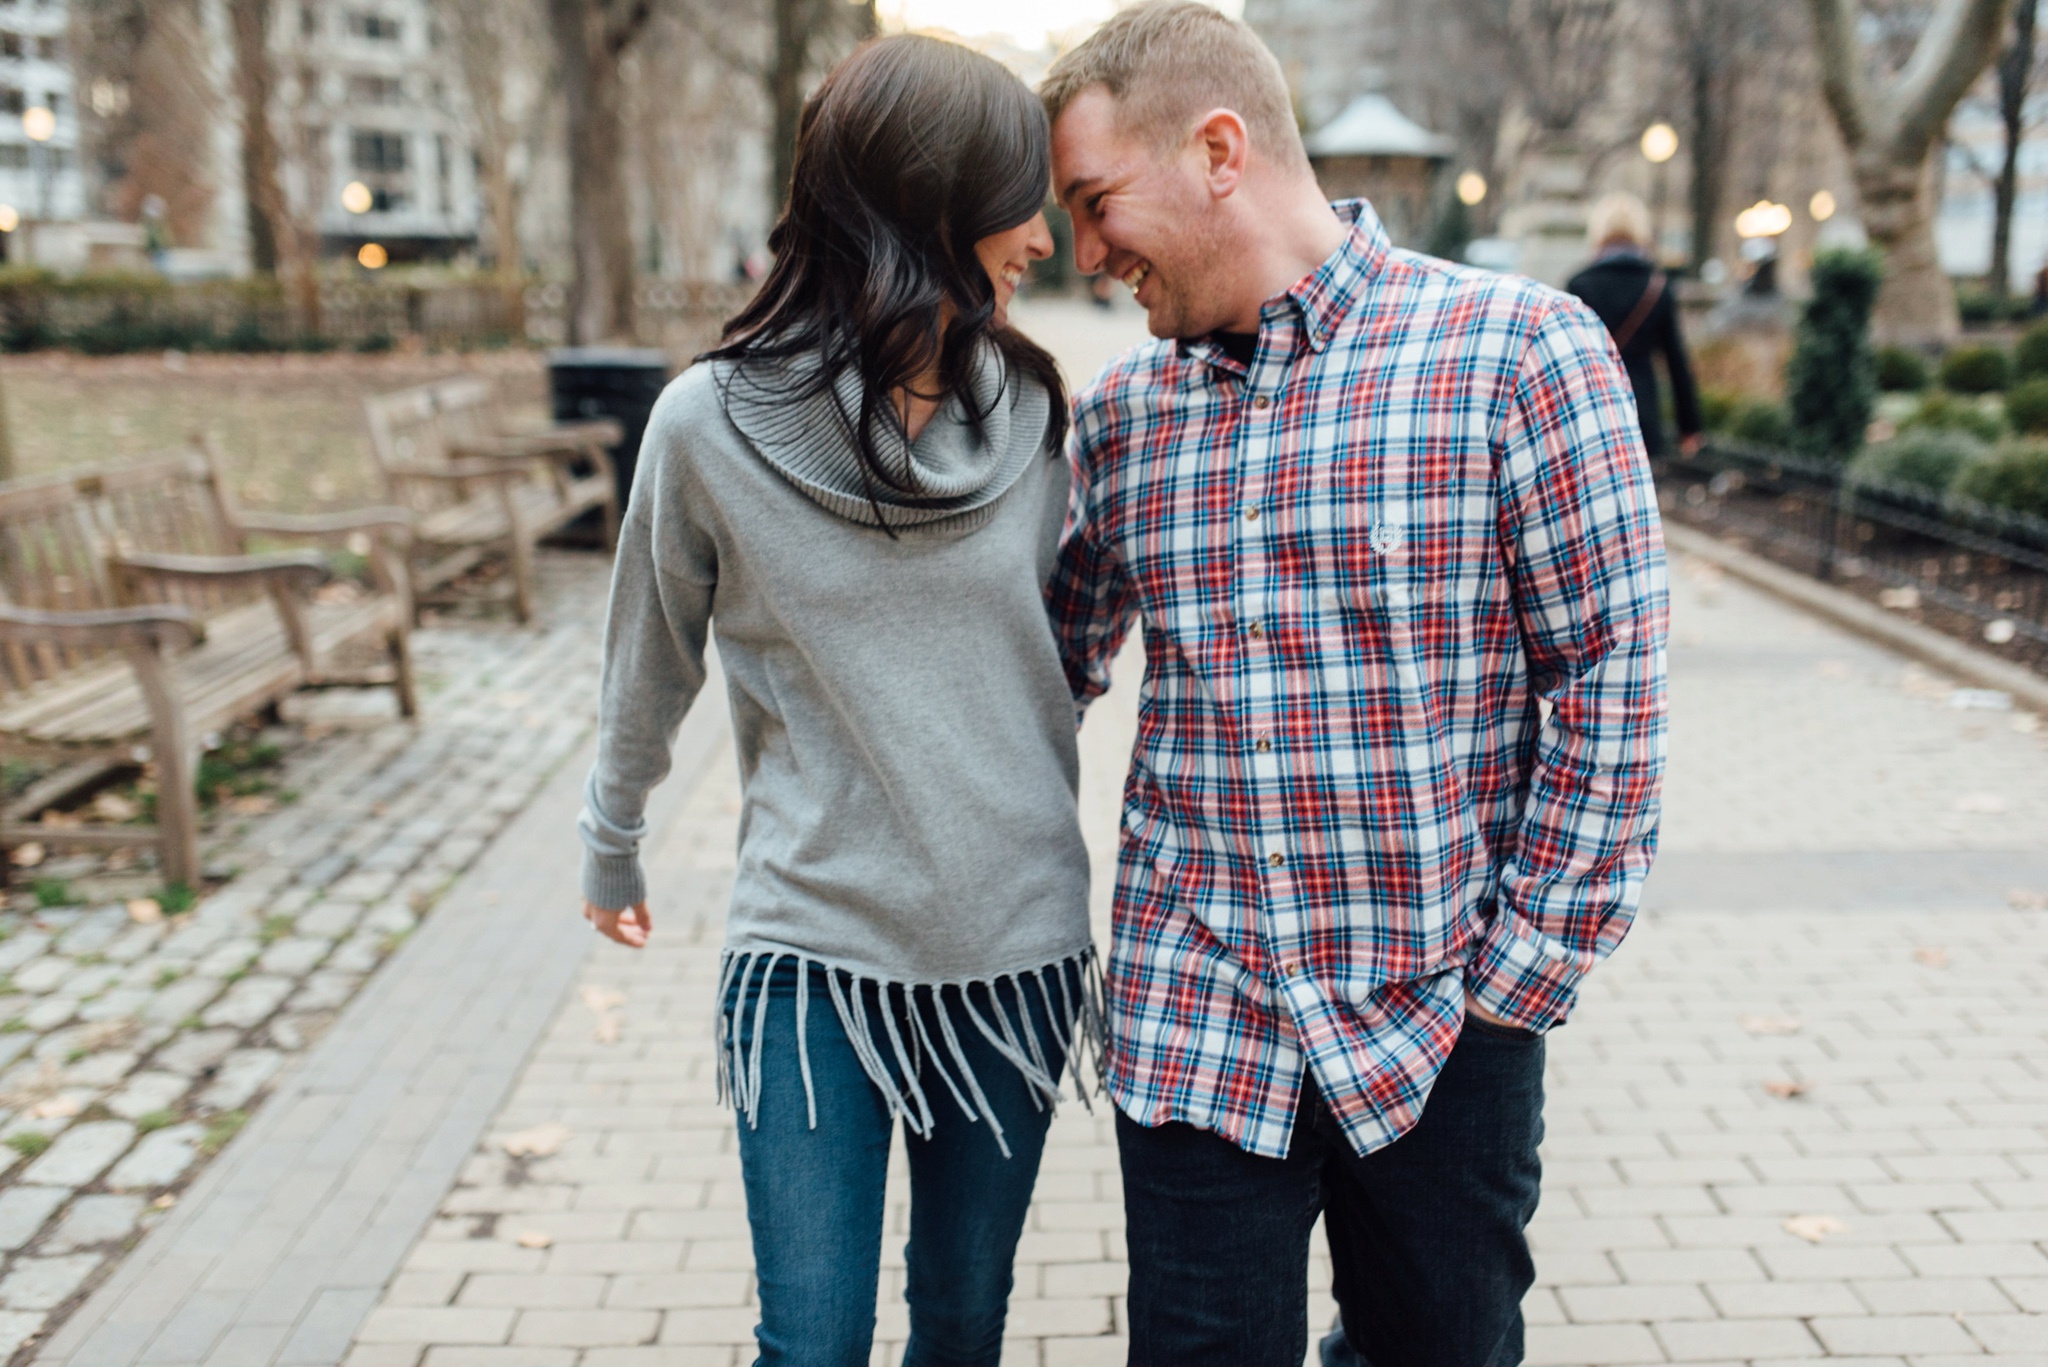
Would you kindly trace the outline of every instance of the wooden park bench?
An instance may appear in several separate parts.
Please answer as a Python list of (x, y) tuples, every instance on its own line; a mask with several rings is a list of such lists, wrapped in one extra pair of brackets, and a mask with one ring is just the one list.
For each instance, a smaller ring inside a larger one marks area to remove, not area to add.
[[(237, 511), (208, 450), (198, 447), (139, 460), (0, 484), (0, 754), (59, 766), (0, 811), (0, 849), (27, 843), (78, 847), (159, 846), (166, 881), (198, 886), (196, 763), (201, 746), (232, 723), (308, 684), (391, 683), (406, 716), (418, 711), (408, 637), (412, 614), (402, 552), (411, 519), (404, 509), (382, 508), (320, 516), (258, 515)], [(52, 825), (33, 818), (116, 768), (146, 759), (155, 766), (157, 825)], [(318, 550), (250, 553), (251, 537), (277, 541), (367, 547), (373, 588), (312, 591), (328, 577), (328, 561)]]
[(616, 545), (619, 513), (610, 448), (622, 438), (618, 423), (604, 420), (564, 424), (529, 432), (507, 431), (498, 425), (501, 409), (486, 378), (461, 376), (366, 399), (365, 412), (373, 449), (394, 500), (416, 513), (411, 552), (412, 584), (419, 601), (447, 601), (449, 584), (491, 555), (503, 554), (510, 562), (513, 606), (521, 623), (532, 619), (535, 592), (533, 558), (535, 544), (592, 510), (601, 511), (605, 545)]

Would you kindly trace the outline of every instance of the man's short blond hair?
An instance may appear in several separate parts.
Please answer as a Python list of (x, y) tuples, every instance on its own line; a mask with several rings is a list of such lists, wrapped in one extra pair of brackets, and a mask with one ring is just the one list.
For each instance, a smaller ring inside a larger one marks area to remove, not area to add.
[(1164, 149), (1179, 144), (1200, 116), (1215, 108), (1230, 108), (1244, 120), (1255, 151), (1272, 164), (1306, 173), (1309, 168), (1284, 75), (1277, 59), (1248, 26), (1197, 0), (1147, 0), (1118, 12), (1087, 39), (1054, 62), (1038, 91), (1054, 121), (1083, 91), (1100, 84), (1117, 103), (1119, 126)]
[(1615, 241), (1624, 240), (1646, 249), (1652, 246), (1653, 231), (1650, 211), (1640, 198), (1625, 192), (1615, 192), (1602, 197), (1590, 211), (1588, 226), (1588, 240), (1596, 249)]

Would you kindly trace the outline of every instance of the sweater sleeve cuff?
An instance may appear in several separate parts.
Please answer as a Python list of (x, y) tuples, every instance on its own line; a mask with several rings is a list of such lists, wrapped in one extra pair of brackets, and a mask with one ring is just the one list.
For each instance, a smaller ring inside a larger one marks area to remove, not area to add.
[(1524, 917), (1503, 903), (1465, 973), (1466, 992), (1488, 1011), (1515, 1026), (1541, 1032), (1563, 1023), (1574, 1005), (1584, 971), (1576, 959)]
[(603, 855), (586, 848), (583, 858), (582, 885), (584, 898), (594, 906), (607, 910), (620, 910), (645, 902), (647, 893), (644, 876), (637, 855)]

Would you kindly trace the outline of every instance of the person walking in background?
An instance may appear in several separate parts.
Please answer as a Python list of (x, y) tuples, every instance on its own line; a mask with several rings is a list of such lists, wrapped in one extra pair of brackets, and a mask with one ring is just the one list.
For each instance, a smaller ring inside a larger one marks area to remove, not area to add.
[(1544, 1033), (1567, 1019), (1584, 977), (1625, 935), (1653, 852), (1665, 743), (1666, 574), (1654, 491), (1623, 372), (1597, 317), (1577, 300), (1527, 281), (1395, 250), (1369, 204), (1325, 202), (1305, 155), (1280, 65), (1248, 27), (1195, 0), (1152, 0), (1123, 10), (1053, 65), (1039, 91), (1053, 119), (1055, 192), (1073, 217), (1077, 267), (1107, 271), (1133, 291), (1155, 339), (1113, 362), (1076, 400), (1075, 496), (1049, 601), (1077, 701), (1098, 697), (1130, 625), (1143, 621), (1146, 650), (1138, 735), (1125, 791), (1109, 971), (1109, 1069), (1126, 1203), (1131, 1367), (1299, 1367), (1306, 1350), (1306, 1257), (1319, 1211), (1331, 1246), (1344, 1349), (1379, 1367), (1502, 1367), (1522, 1361), (1521, 1301), (1535, 1274), (1524, 1231), (1539, 1199)]
[(1616, 193), (1598, 200), (1589, 219), (1589, 236), (1596, 250), (1595, 260), (1567, 283), (1568, 291), (1585, 301), (1604, 322), (1623, 360), (1636, 400), (1645, 447), (1652, 458), (1670, 455), (1671, 445), (1663, 420), (1660, 391), (1653, 360), (1662, 355), (1670, 378), (1680, 449), (1689, 455), (1699, 450), (1703, 428), (1699, 397), (1680, 327), (1680, 314), (1673, 282), (1651, 259), (1652, 226), (1648, 209), (1633, 195)]
[(619, 547), (606, 638), (598, 758), (585, 793), (585, 916), (607, 937), (637, 948), (652, 934), (640, 848), (646, 793), (666, 775), (677, 728), (705, 682), (707, 632), (717, 630), (746, 804), (719, 989), (718, 1091), (733, 1102), (760, 1304), (758, 1364), (846, 1367), (871, 1360), (892, 1126), (905, 1128), (911, 1186), (906, 1367), (984, 1367), (998, 1362), (1016, 1250), (1064, 1068), (1100, 1044), (1101, 1018), (1087, 911), (1088, 865), (1078, 823), (1075, 711), (1043, 602), (1070, 490), (1065, 390), (1050, 355), (1007, 326), (1007, 308), (1030, 265), (1053, 250), (1041, 209), (1049, 179), (1048, 120), (1028, 88), (992, 59), (932, 37), (896, 36), (868, 43), (830, 72), (802, 113), (788, 208), (772, 234), (773, 268), (716, 348), (668, 387), (651, 418)]

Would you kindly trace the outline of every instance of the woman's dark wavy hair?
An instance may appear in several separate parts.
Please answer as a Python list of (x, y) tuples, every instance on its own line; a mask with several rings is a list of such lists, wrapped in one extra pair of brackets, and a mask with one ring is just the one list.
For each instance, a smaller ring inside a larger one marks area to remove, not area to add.
[[(1067, 430), (1067, 401), (1057, 365), (1048, 353), (1012, 328), (994, 326), (995, 291), (974, 250), (979, 239), (1023, 224), (1042, 209), (1050, 183), (1050, 130), (1041, 104), (1020, 79), (989, 57), (955, 43), (902, 34), (870, 41), (839, 63), (807, 101), (799, 125), (788, 206), (768, 237), (775, 262), (754, 299), (725, 325), (720, 344), (699, 359), (766, 362), (819, 351), (824, 364), (787, 397), (795, 401), (826, 391), (851, 366), (862, 381), (859, 413), (841, 413), (856, 446), (868, 500), (881, 517), (880, 495), (915, 506), (922, 491), (908, 462), (894, 469), (877, 448), (877, 428), (908, 437), (892, 395), (936, 365), (940, 399), (958, 395), (977, 431), (1003, 395), (977, 410), (970, 383), (976, 352), (986, 340), (1005, 361), (1005, 387), (1018, 372), (1043, 382), (1052, 397), (1046, 440), (1057, 457)], [(950, 302), (953, 316), (942, 324), (942, 303)]]

